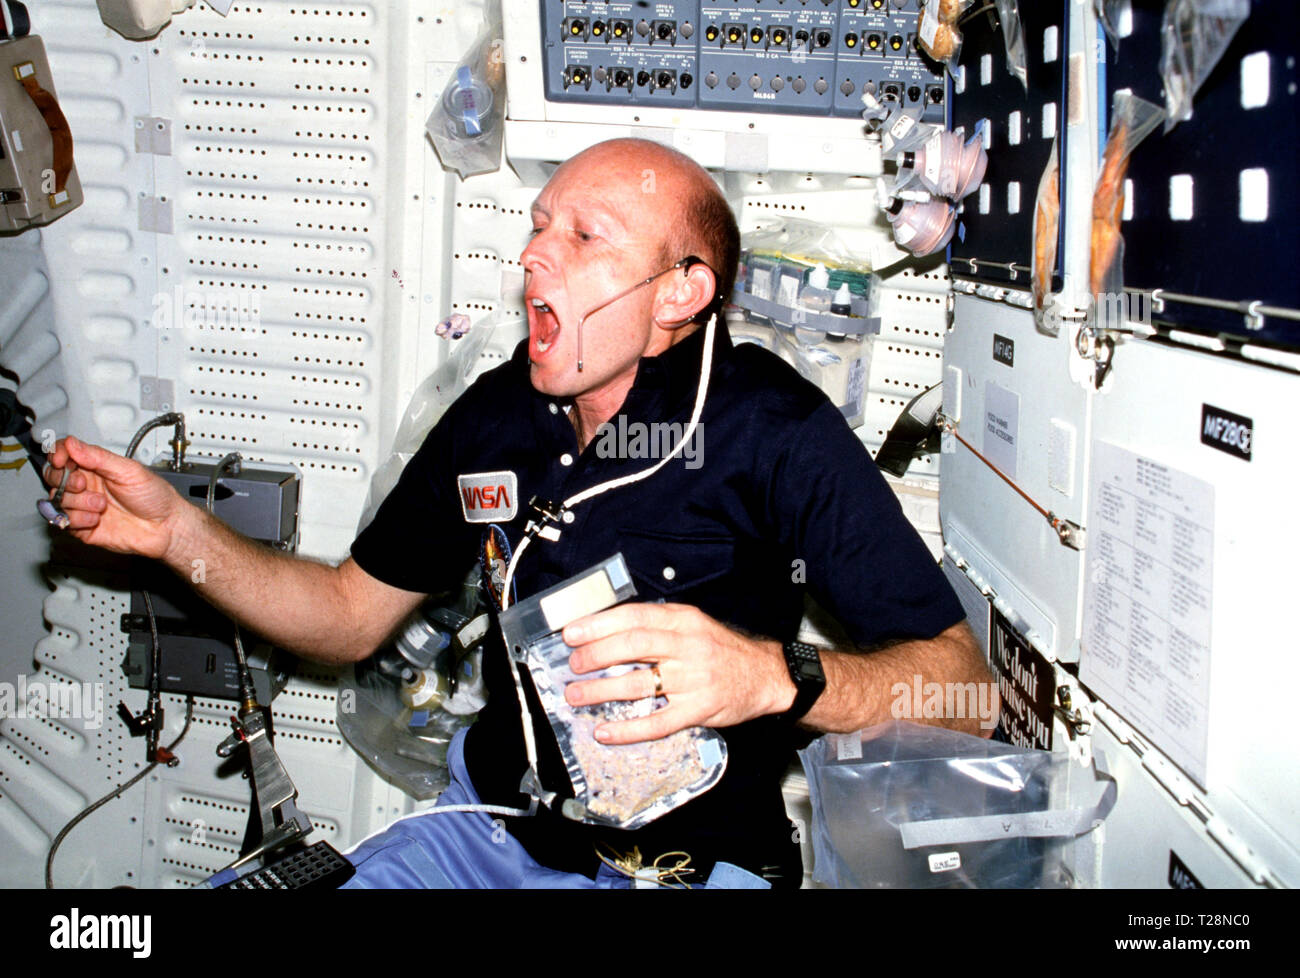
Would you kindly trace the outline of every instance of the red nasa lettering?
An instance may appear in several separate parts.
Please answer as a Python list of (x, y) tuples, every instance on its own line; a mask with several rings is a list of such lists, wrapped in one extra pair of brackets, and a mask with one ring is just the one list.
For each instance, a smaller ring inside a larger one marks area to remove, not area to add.
[(462, 495), (466, 509), (489, 509), (506, 508), (511, 506), (508, 486), (503, 483), (496, 486), (476, 486), (461, 488)]
[(458, 477), (458, 485), (464, 517), (469, 522), (487, 523), (513, 519), (516, 514), (519, 495), (517, 477), (513, 471), (503, 471), (463, 474)]

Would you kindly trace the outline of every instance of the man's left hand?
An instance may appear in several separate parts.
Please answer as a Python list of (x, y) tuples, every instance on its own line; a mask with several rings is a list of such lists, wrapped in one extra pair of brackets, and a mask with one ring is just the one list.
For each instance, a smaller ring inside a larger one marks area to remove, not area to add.
[[(618, 606), (571, 623), (563, 629), (564, 641), (574, 649), (569, 665), (575, 673), (586, 674), (621, 664), (644, 663), (656, 665), (668, 705), (643, 718), (600, 724), (594, 733), (602, 743), (617, 744), (657, 739), (692, 726), (727, 727), (767, 713), (781, 713), (792, 704), (795, 693), (779, 642), (749, 637), (732, 630), (690, 605), (631, 603)], [(616, 677), (571, 682), (565, 689), (566, 700), (573, 706), (642, 699), (655, 693), (656, 676), (651, 669), (637, 669)]]

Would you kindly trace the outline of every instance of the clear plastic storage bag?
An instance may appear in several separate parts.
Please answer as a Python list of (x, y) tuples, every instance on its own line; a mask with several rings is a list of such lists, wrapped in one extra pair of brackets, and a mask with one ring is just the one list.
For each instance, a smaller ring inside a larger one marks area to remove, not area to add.
[(380, 505), (395, 486), (406, 465), (447, 409), (469, 385), (470, 377), (478, 367), (480, 356), (491, 339), (498, 321), (498, 315), (494, 314), (455, 339), (448, 331), (447, 341), (454, 344), (445, 361), (417, 386), (410, 399), (397, 429), (389, 456), (376, 470), (370, 484), (357, 529), (358, 534), (372, 521)]
[(1035, 322), (1038, 329), (1046, 335), (1058, 335), (1060, 322), (1047, 315), (1047, 298), (1050, 291), (1058, 251), (1060, 207), (1060, 175), (1058, 139), (1054, 137), (1047, 165), (1041, 177), (1036, 196), (1033, 235), (1033, 263), (1031, 277)]
[(350, 746), (379, 774), (417, 800), (428, 800), (440, 794), (451, 782), (446, 760), (449, 745), (456, 732), (472, 723), (477, 714), (459, 715), (440, 709), (414, 710), (404, 702), (400, 683), (367, 663), (347, 667), (339, 677), (336, 717), (337, 728)]
[(1005, 44), (1008, 72), (1020, 81), (1026, 92), (1028, 92), (1027, 61), (1023, 32), (1023, 26), (1019, 10), (1018, 0), (995, 0)]
[(946, 66), (951, 74), (956, 75), (962, 42), (962, 34), (956, 22), (974, 0), (926, 0), (919, 19), (918, 30), (919, 43), (926, 54)]
[(1094, 191), (1091, 232), (1090, 292), (1094, 296), (1120, 293), (1123, 286), (1123, 242), (1121, 227), (1125, 195), (1125, 179), (1131, 153), (1159, 123), (1164, 114), (1160, 107), (1122, 90), (1114, 95), (1110, 127), (1101, 168)]
[(1177, 123), (1191, 118), (1193, 100), (1197, 91), (1219, 61), (1238, 29), (1250, 14), (1250, 0), (1169, 0), (1163, 16), (1161, 73), (1166, 99), (1165, 131), (1172, 129)]
[(457, 171), (462, 178), (498, 170), (500, 166), (506, 93), (505, 88), (504, 44), (499, 3), (489, 0), (484, 26), (454, 71), (435, 108), (426, 121), (426, 129), (444, 166)]
[(1072, 885), (1067, 843), (1097, 827), (1113, 807), (1116, 794), (1114, 779), (1059, 755), (996, 742), (935, 727), (893, 721), (853, 734), (823, 736), (799, 753), (809, 784), (813, 815), (814, 881), (830, 886), (856, 888), (1052, 888)]

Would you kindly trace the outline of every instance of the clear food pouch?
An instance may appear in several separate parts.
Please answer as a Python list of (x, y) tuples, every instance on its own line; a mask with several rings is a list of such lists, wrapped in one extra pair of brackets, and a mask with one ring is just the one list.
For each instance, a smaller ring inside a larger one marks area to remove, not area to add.
[(562, 811), (566, 817), (589, 824), (636, 829), (711, 789), (723, 775), (727, 761), (726, 743), (716, 731), (701, 727), (688, 728), (658, 740), (622, 745), (604, 745), (594, 739), (594, 729), (602, 722), (643, 717), (668, 703), (662, 696), (572, 708), (563, 695), (569, 682), (614, 676), (649, 667), (638, 663), (578, 676), (568, 667), (572, 649), (563, 642), (561, 631), (567, 623), (625, 601), (636, 594), (627, 565), (620, 553), (602, 563), (536, 595), (510, 606), (500, 614), (500, 625), (512, 658), (526, 665), (555, 736), (573, 787), (574, 797), (563, 802)]
[(1169, 0), (1163, 16), (1161, 73), (1166, 97), (1166, 133), (1179, 122), (1191, 119), (1193, 97), (1220, 59), (1240, 26), (1250, 14), (1250, 0)]
[(1090, 287), (1091, 295), (1117, 294), (1122, 290), (1123, 242), (1120, 228), (1124, 205), (1124, 184), (1130, 155), (1135, 148), (1159, 123), (1164, 116), (1164, 109), (1126, 92), (1117, 92), (1114, 98), (1110, 129), (1094, 194), (1092, 213)]
[(1045, 313), (1047, 296), (1051, 288), (1052, 273), (1056, 263), (1059, 234), (1060, 198), (1058, 140), (1054, 138), (1048, 162), (1040, 179), (1035, 204), (1035, 217), (1033, 231), (1033, 264), (1031, 277), (1035, 322), (1040, 331), (1055, 336), (1059, 331), (1059, 320), (1050, 324)]
[(1008, 72), (1019, 80), (1027, 93), (1028, 89), (1027, 72), (1027, 59), (1023, 35), (1023, 27), (1018, 6), (1018, 0), (995, 0), (1005, 44)]
[(1117, 793), (1114, 780), (1099, 766), (1085, 767), (1063, 755), (1019, 747), (934, 727), (894, 720), (856, 733), (824, 735), (799, 754), (809, 783), (813, 819), (814, 881), (828, 886), (866, 888), (1056, 888), (1079, 882), (1070, 846), (1101, 824), (1114, 805)]
[(1126, 21), (1132, 21), (1131, 0), (1093, 0), (1094, 9), (1098, 22), (1103, 29), (1114, 51), (1119, 51), (1120, 32)]
[(959, 17), (972, 0), (926, 0), (919, 22), (918, 35), (920, 46), (930, 57), (946, 66), (950, 74), (956, 75), (962, 42), (962, 34), (956, 25)]

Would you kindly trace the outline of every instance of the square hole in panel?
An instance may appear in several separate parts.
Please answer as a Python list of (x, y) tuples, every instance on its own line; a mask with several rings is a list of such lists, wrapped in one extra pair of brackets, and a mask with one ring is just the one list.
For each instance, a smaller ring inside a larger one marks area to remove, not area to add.
[(1248, 109), (1264, 106), (1268, 103), (1270, 95), (1270, 57), (1268, 53), (1260, 51), (1243, 58), (1241, 62), (1241, 104), (1243, 108)]
[(986, 215), (990, 212), (991, 206), (991, 187), (987, 184), (982, 184), (979, 189), (978, 198), (978, 209), (980, 214)]
[(976, 124), (976, 131), (980, 136), (986, 152), (992, 149), (993, 145), (992, 123), (988, 118), (980, 119)]
[(1019, 214), (1021, 207), (1021, 185), (1018, 181), (1014, 181), (1008, 184), (1007, 191), (1007, 210), (1009, 214)]
[(1059, 30), (1057, 26), (1053, 25), (1045, 29), (1043, 36), (1043, 64), (1051, 63), (1057, 60), (1059, 56)]
[(1018, 109), (1009, 114), (1008, 119), (1008, 141), (1010, 145), (1020, 145), (1022, 138), (1022, 114)]
[(1124, 200), (1121, 220), (1128, 221), (1132, 220), (1134, 213), (1134, 185), (1131, 179), (1124, 180)]
[(1240, 191), (1239, 214), (1241, 220), (1245, 222), (1263, 222), (1268, 220), (1269, 208), (1269, 186), (1268, 171), (1262, 168), (1252, 168), (1240, 172)]
[(966, 84), (966, 65), (960, 65), (954, 78), (954, 90), (956, 94), (961, 94), (965, 92)]
[(1194, 215), (1194, 180), (1190, 174), (1178, 174), (1171, 176), (1169, 183), (1169, 213), (1172, 221), (1190, 221)]
[(1056, 135), (1057, 123), (1057, 106), (1055, 102), (1050, 102), (1043, 105), (1041, 121), (1041, 135), (1043, 139), (1051, 139)]
[(980, 58), (980, 85), (985, 86), (990, 85), (992, 78), (992, 55), (986, 54)]

